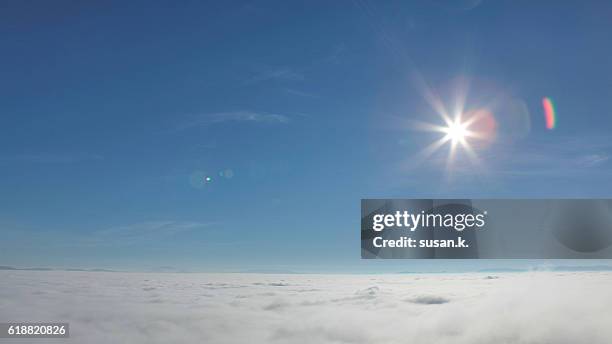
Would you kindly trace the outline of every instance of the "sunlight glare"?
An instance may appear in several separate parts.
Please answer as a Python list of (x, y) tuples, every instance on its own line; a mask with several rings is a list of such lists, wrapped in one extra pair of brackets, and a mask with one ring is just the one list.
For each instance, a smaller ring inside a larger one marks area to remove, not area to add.
[(450, 123), (444, 130), (450, 140), (454, 144), (460, 142), (464, 142), (466, 137), (468, 133), (465, 122), (464, 124), (458, 119), (454, 120), (456, 121)]

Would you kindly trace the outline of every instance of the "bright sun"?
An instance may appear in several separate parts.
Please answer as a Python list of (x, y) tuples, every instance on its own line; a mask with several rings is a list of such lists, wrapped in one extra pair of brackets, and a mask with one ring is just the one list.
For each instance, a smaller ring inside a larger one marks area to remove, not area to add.
[[(413, 121), (413, 129), (430, 132), (439, 135), (418, 153), (418, 160), (424, 161), (443, 148), (447, 148), (446, 168), (447, 172), (451, 172), (455, 159), (458, 155), (464, 156), (476, 167), (479, 172), (485, 170), (477, 154), (476, 148), (485, 148), (495, 137), (497, 123), (490, 109), (483, 107), (465, 108), (467, 96), (468, 84), (459, 84), (453, 96), (453, 107), (449, 108), (440, 98), (435, 90), (430, 89), (426, 84), (422, 84), (422, 92), (426, 102), (430, 105), (434, 113), (442, 119), (441, 123)], [(436, 163), (441, 160), (435, 159)]]
[(472, 146), (474, 140), (486, 139), (489, 135), (487, 133), (478, 131), (473, 128), (475, 122), (481, 119), (485, 112), (471, 112), (467, 114), (457, 111), (455, 116), (451, 117), (445, 113), (440, 113), (444, 123), (443, 125), (419, 122), (418, 129), (440, 133), (443, 135), (422, 150), (422, 157), (428, 157), (443, 146), (448, 144), (449, 150), (447, 160), (447, 168), (450, 168), (459, 150), (465, 153), (470, 160), (476, 165), (480, 165), (479, 160)]
[(447, 136), (445, 139), (449, 139), (453, 144), (460, 143), (464, 143), (465, 139), (468, 134), (467, 125), (463, 123), (458, 119), (448, 124), (444, 131)]

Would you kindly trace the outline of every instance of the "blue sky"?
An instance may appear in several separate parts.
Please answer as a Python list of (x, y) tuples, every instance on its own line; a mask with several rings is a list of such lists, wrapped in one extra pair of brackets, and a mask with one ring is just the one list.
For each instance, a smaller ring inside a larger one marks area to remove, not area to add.
[[(360, 198), (494, 197), (499, 198), (608, 197), (612, 196), (610, 153), (612, 69), (609, 16), (612, 4), (605, 2), (554, 2), (470, 1), (462, 3), (441, 1), (300, 3), (296, 2), (130, 2), (80, 3), (68, 1), (4, 1), (0, 6), (1, 63), (0, 150), (0, 265), (145, 269), (168, 266), (188, 270), (215, 270), (284, 269), (313, 271), (342, 270), (455, 269), (466, 262), (366, 262), (359, 259)], [(468, 85), (466, 109), (490, 108), (499, 125), (494, 141), (476, 150), (482, 164), (476, 166), (459, 153), (451, 169), (444, 167), (447, 146), (426, 160), (418, 160), (419, 152), (437, 137), (413, 129), (413, 121), (440, 123), (440, 119), (424, 95), (433, 89), (450, 109), (457, 94), (458, 79)], [(541, 98), (550, 97), (556, 104), (558, 124), (554, 131), (545, 129)]]

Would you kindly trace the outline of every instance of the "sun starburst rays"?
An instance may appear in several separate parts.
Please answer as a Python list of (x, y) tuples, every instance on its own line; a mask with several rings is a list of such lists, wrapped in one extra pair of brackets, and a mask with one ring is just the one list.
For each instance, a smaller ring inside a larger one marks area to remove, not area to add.
[(456, 159), (460, 152), (465, 154), (470, 162), (475, 165), (480, 166), (481, 162), (472, 144), (474, 140), (484, 140), (488, 137), (487, 133), (481, 132), (474, 128), (474, 124), (478, 122), (483, 116), (479, 111), (468, 116), (461, 111), (457, 111), (452, 118), (448, 116), (446, 111), (442, 112), (438, 112), (444, 123), (443, 125), (439, 125), (423, 122), (416, 123), (415, 128), (418, 130), (436, 133), (440, 133), (442, 136), (424, 148), (419, 154), (424, 158), (428, 158), (441, 149), (445, 145), (449, 146), (448, 154), (445, 163), (447, 171), (451, 172)]

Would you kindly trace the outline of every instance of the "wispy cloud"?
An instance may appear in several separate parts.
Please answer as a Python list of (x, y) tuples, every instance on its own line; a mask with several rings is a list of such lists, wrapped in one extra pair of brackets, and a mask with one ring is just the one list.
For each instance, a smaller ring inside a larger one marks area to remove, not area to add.
[(342, 43), (335, 46), (333, 48), (331, 52), (327, 57), (325, 60), (331, 63), (337, 64), (341, 62), (343, 55), (345, 55), (347, 50), (345, 44)]
[(91, 236), (87, 237), (85, 241), (91, 244), (119, 244), (126, 245), (151, 241), (157, 241), (166, 239), (185, 232), (204, 229), (212, 225), (212, 223), (206, 223), (186, 221), (150, 221), (112, 227), (94, 232)]
[(320, 97), (315, 94), (295, 89), (288, 88), (284, 91), (288, 94), (301, 97), (312, 98), (318, 98)]
[[(591, 175), (599, 171), (609, 171), (609, 163), (612, 152), (612, 145), (602, 138), (592, 137), (588, 139), (560, 138), (553, 140), (537, 140), (521, 145), (515, 145), (509, 144), (505, 146), (498, 145), (487, 150), (477, 152), (483, 167), (489, 175), (519, 176), (562, 176), (566, 177), (577, 176), (587, 173)], [(456, 158), (453, 164), (453, 173), (459, 175), (473, 175), (475, 171), (473, 162), (468, 159), (462, 159)], [(445, 168), (447, 161), (447, 152), (441, 152), (429, 160), (430, 166), (437, 169)]]
[[(104, 249), (115, 247), (128, 247), (145, 246), (149, 248), (158, 247), (180, 243), (184, 243), (197, 237), (207, 237), (201, 232), (211, 233), (223, 223), (219, 222), (204, 222), (167, 219), (169, 220), (148, 221), (129, 223), (115, 226), (103, 227), (97, 229), (81, 228), (77, 231), (63, 228), (39, 228), (7, 223), (0, 223), (0, 229), (4, 238), (0, 243), (0, 253), (4, 250), (17, 246), (21, 249), (30, 252), (42, 251), (50, 249), (58, 249), (67, 250), (87, 248)], [(214, 240), (205, 240), (206, 245), (224, 245), (227, 243)]]
[(178, 129), (187, 129), (195, 127), (212, 125), (227, 122), (245, 122), (279, 124), (284, 124), (290, 121), (289, 117), (279, 114), (266, 113), (249, 111), (236, 111), (232, 112), (223, 112), (197, 115), (189, 121), (182, 123)]
[(258, 73), (254, 76), (248, 79), (247, 79), (245, 83), (254, 83), (259, 82), (276, 80), (277, 81), (301, 81), (305, 79), (304, 75), (288, 67), (277, 67), (266, 69)]
[(583, 166), (588, 167), (592, 167), (604, 164), (605, 163), (609, 160), (610, 156), (608, 154), (602, 153), (598, 153), (594, 154), (590, 154), (585, 156), (580, 159), (580, 162)]
[(577, 140), (571, 139), (557, 140), (553, 142), (544, 142), (534, 143), (529, 150), (525, 149), (506, 150), (502, 152), (495, 158), (502, 162), (497, 164), (498, 172), (503, 174), (532, 175), (546, 174), (551, 175), (565, 175), (563, 176), (575, 175), (588, 172), (591, 173), (595, 170), (604, 168), (610, 156), (608, 152), (612, 150), (612, 145), (597, 138), (592, 138), (588, 140)]
[(0, 157), (0, 162), (18, 162), (40, 164), (65, 164), (88, 161), (98, 161), (103, 159), (102, 155), (93, 154), (81, 154), (59, 153), (36, 153), (34, 154), (22, 154), (11, 156)]

